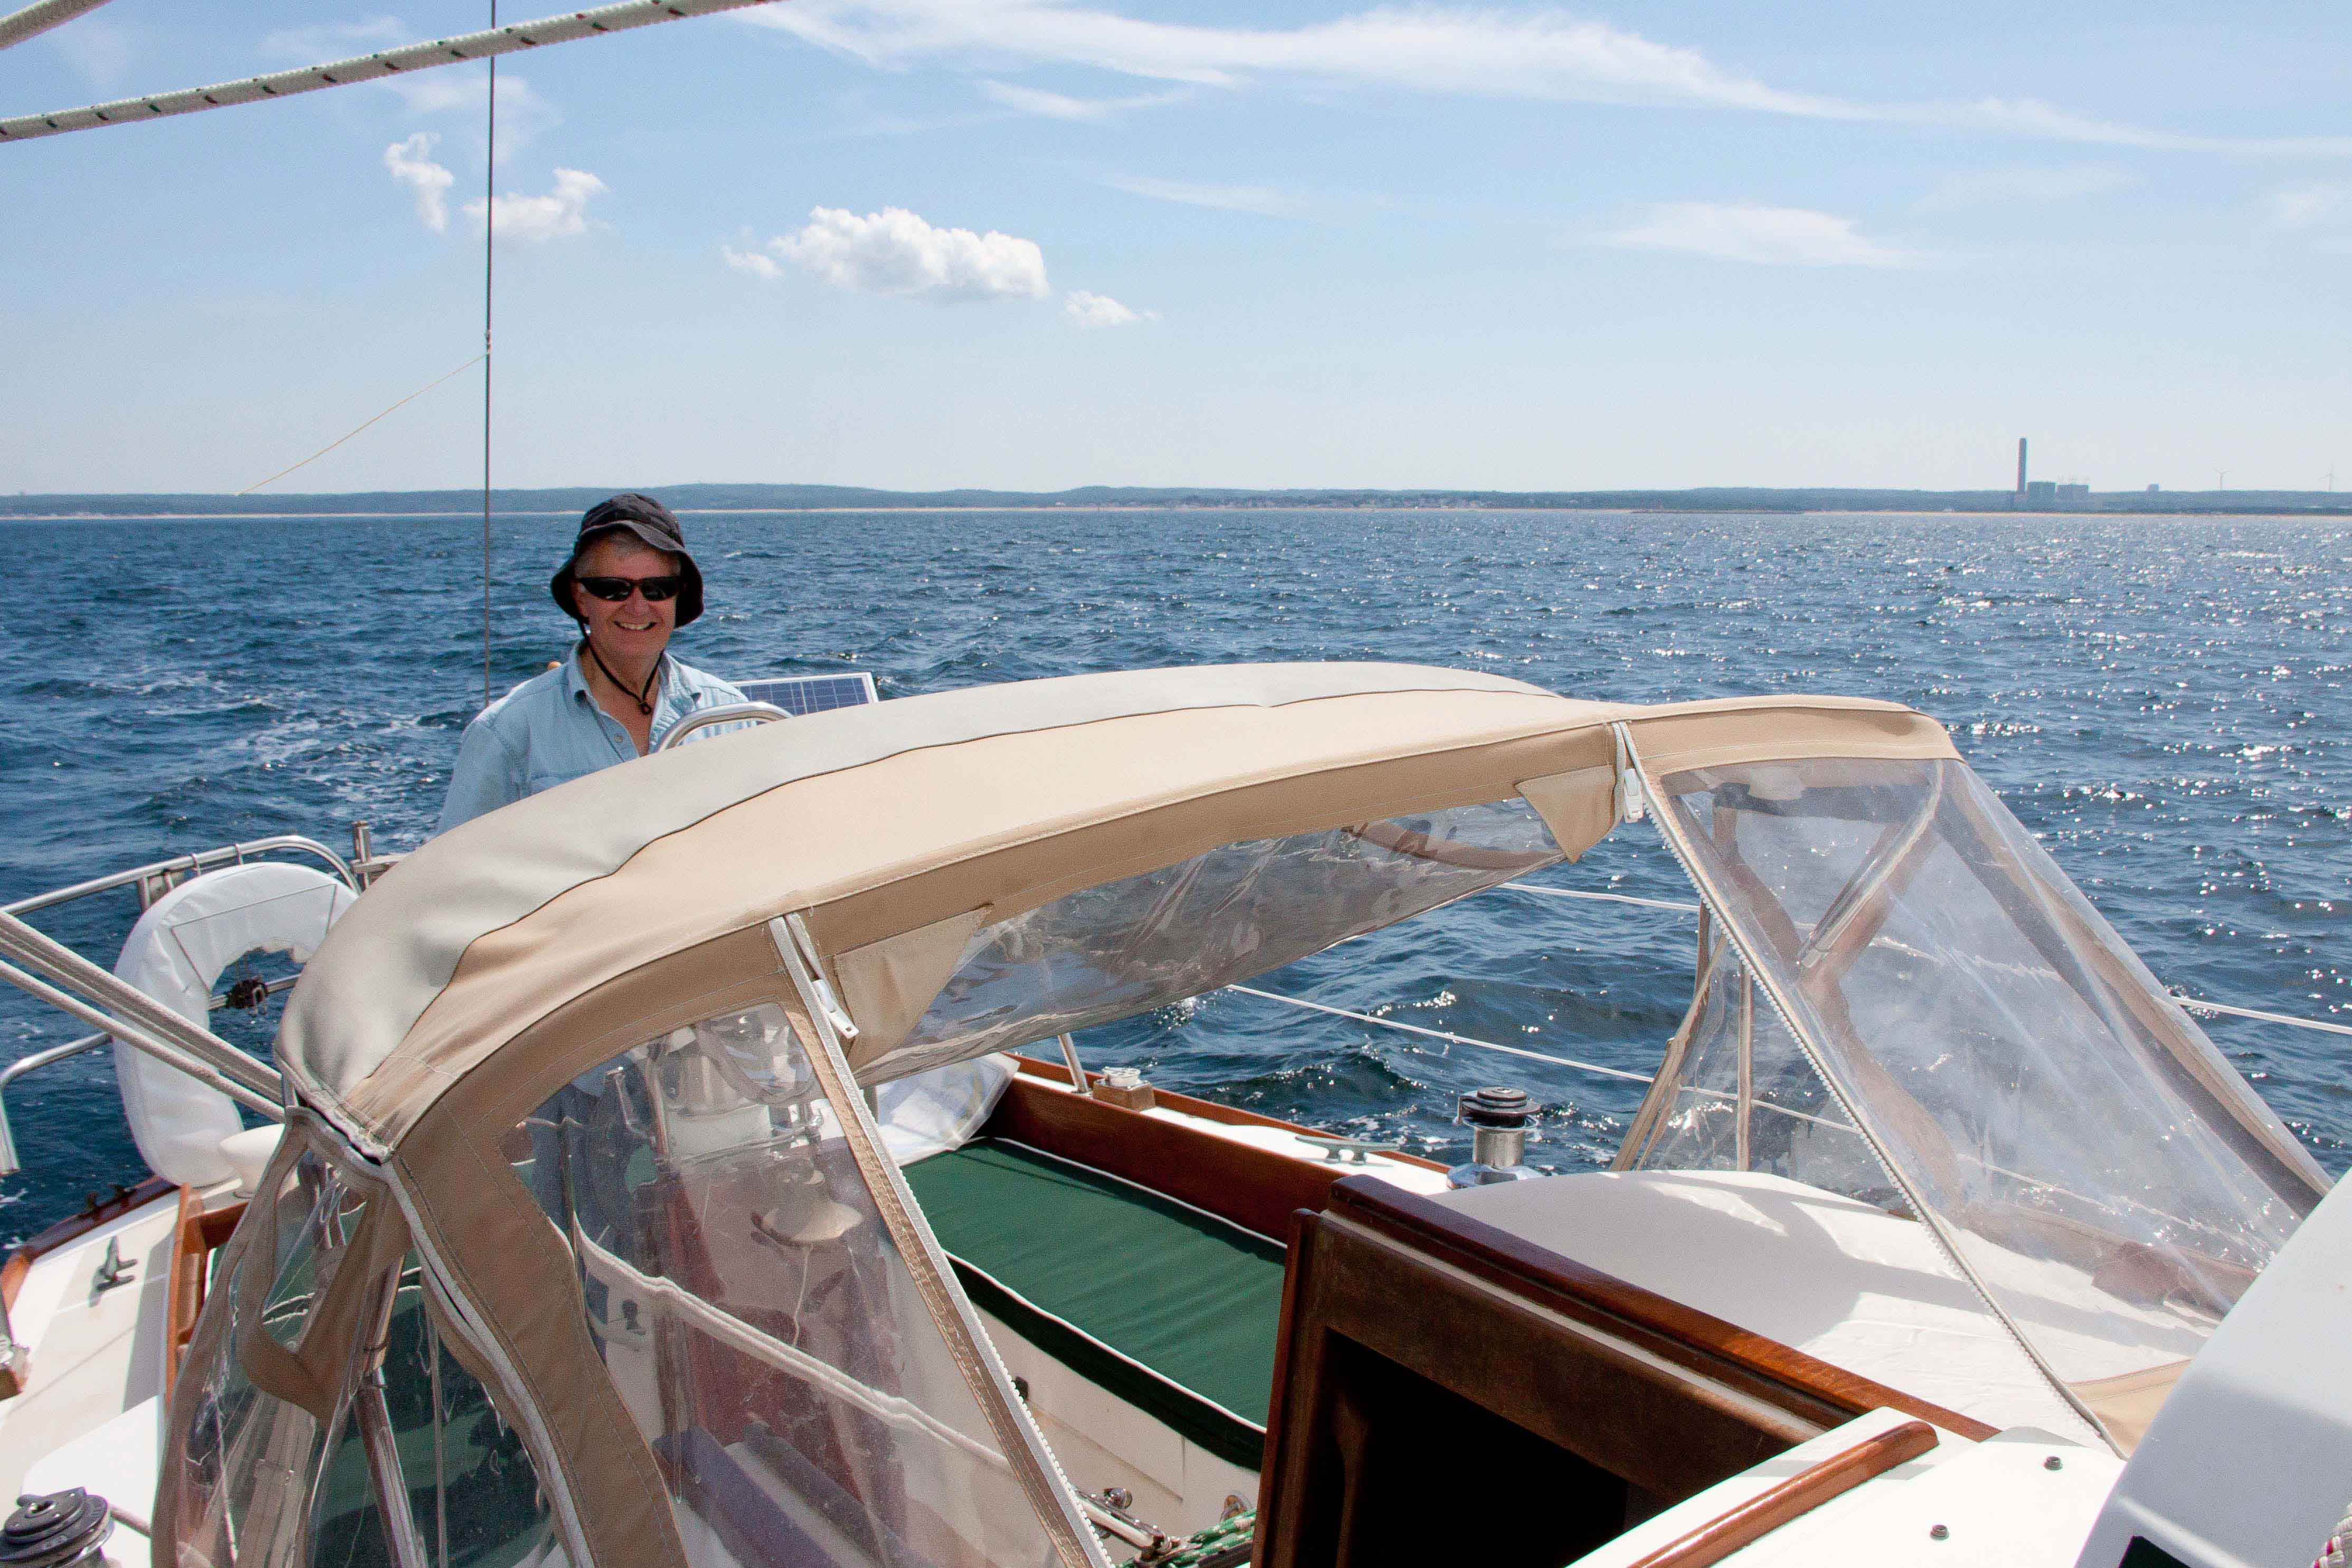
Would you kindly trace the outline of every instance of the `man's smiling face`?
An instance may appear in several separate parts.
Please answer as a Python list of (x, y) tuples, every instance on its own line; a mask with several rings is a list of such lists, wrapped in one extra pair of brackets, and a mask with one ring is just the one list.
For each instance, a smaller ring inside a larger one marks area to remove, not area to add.
[[(636, 591), (620, 602), (607, 602), (588, 593), (574, 584), (571, 592), (593, 646), (609, 659), (652, 660), (663, 652), (674, 628), (678, 600), (674, 597), (654, 602)], [(595, 538), (579, 557), (574, 577), (611, 577), (638, 579), (673, 575), (680, 570), (678, 557), (651, 549), (626, 533)]]

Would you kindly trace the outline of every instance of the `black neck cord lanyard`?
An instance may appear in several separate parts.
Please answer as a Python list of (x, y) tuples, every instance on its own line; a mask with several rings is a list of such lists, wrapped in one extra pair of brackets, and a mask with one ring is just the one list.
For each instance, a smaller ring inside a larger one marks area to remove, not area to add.
[(591, 639), (583, 638), (583, 643), (597, 667), (616, 688), (631, 697), (644, 716), (651, 716), (655, 708), (648, 698), (661, 674), (661, 660), (658, 656), (642, 689), (634, 693), (615, 676), (601, 658)]

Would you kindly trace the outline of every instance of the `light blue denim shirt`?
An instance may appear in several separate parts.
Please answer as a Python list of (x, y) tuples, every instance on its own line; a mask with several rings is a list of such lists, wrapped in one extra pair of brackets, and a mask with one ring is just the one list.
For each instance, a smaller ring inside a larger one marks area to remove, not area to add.
[[(562, 664), (519, 685), (476, 716), (465, 730), (436, 834), (503, 805), (639, 755), (625, 728), (597, 706), (582, 674), (578, 646)], [(654, 746), (678, 722), (696, 711), (746, 700), (736, 687), (666, 654), (650, 735)]]

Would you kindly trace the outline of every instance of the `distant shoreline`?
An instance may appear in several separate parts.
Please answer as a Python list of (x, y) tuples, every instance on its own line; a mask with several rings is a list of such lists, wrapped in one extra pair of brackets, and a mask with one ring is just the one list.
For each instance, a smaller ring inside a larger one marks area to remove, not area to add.
[[(1170, 501), (988, 505), (984, 504), (676, 507), (678, 516), (790, 517), (998, 514), (1058, 515), (1188, 511), (1246, 513), (1306, 511), (1482, 515), (1541, 512), (1570, 517), (1679, 516), (1877, 517), (1978, 518), (2051, 521), (2092, 518), (2157, 521), (2273, 517), (2352, 520), (2352, 503), (2338, 508), (2242, 507), (2155, 509), (2085, 508), (2035, 510), (1988, 507), (1870, 506), (1797, 507), (1687, 505), (1598, 506), (1478, 504), (1234, 503)], [(371, 511), (281, 511), (218, 512), (0, 512), (0, 524), (23, 523), (328, 520), (478, 521), (480, 512), (407, 510)], [(574, 517), (576, 507), (547, 509), (496, 509), (493, 519)]]
[[(1186, 510), (1220, 511), (1542, 512), (1601, 514), (1729, 514), (2033, 517), (2300, 516), (2352, 517), (2352, 493), (2249, 487), (2234, 490), (2120, 490), (2028, 497), (2011, 488), (1956, 489), (1853, 486), (1552, 489), (1445, 487), (1076, 486), (1051, 491), (951, 486), (920, 491), (820, 484), (689, 482), (643, 486), (682, 515), (818, 515), (1128, 513)], [(484, 512), (512, 518), (577, 517), (614, 492), (613, 488), (570, 486), (478, 489), (419, 488), (246, 495), (195, 491), (37, 492), (0, 493), (0, 517), (43, 522), (210, 519), (255, 517), (479, 518)]]

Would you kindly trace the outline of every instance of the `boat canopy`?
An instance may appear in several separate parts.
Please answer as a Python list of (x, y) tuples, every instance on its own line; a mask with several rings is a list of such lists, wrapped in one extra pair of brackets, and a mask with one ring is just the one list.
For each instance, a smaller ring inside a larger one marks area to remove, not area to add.
[(1643, 706), (1571, 700), (1505, 677), (1386, 664), (1164, 669), (979, 687), (821, 714), (710, 739), (594, 774), (466, 823), (403, 861), (336, 924), (294, 990), (278, 1047), (294, 1107), (284, 1144), (221, 1262), (172, 1412), (157, 1536), (209, 1562), (226, 1541), (299, 1542), (338, 1432), (366, 1437), (388, 1530), (411, 1529), (382, 1380), (367, 1361), (421, 1312), (438, 1381), (488, 1394), (523, 1439), (545, 1530), (593, 1563), (797, 1562), (812, 1531), (858, 1562), (1101, 1563), (1100, 1549), (884, 1146), (861, 1088), (1214, 990), (1587, 850), (1647, 801), (1708, 908), (1697, 998), (1627, 1143), (1628, 1159), (1764, 1171), (1920, 1218), (1959, 1288), (2012, 1328), (2061, 1392), (2186, 1354), (2327, 1184), (2316, 1167), (1959, 759), (1939, 724), (1898, 704), (1798, 695)]
[[(956, 690), (769, 725), (596, 773), (469, 822), (424, 846), (379, 883), (322, 946), (290, 999), (277, 1049), (299, 1095), (373, 1156), (390, 1151), (448, 1093), (594, 1033), (634, 1006), (779, 976), (767, 920), (800, 917), (856, 1030), (846, 1055), (864, 1083), (1024, 1042), (1241, 979), (1555, 858), (1580, 856), (1616, 819), (1620, 759), (1612, 727), (1622, 722), (1652, 768), (1815, 757), (1952, 758), (1942, 727), (1894, 703), (1782, 695), (1648, 706), (1570, 700), (1511, 679), (1412, 665), (1328, 664), (1200, 667), (1091, 675)], [(982, 970), (1083, 927), (1095, 976), (1045, 983), (1032, 1028)], [(1145, 918), (1177, 881), (1196, 899), (1221, 888), (1223, 902), (1184, 911), (1188, 935), (1236, 950), (1159, 975), (1170, 954), (1103, 904)], [(1120, 971), (1102, 945), (1123, 935), (1139, 945)]]

